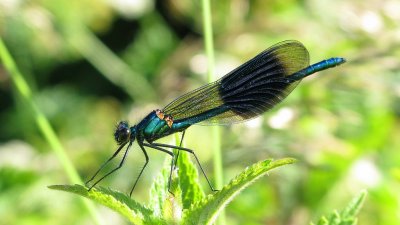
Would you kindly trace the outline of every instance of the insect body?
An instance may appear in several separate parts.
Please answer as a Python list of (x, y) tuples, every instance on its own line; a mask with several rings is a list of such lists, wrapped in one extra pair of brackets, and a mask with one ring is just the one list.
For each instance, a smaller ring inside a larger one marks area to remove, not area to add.
[[(203, 86), (188, 93), (176, 99), (161, 110), (157, 109), (148, 114), (145, 118), (136, 125), (130, 127), (127, 122), (120, 122), (114, 134), (115, 139), (119, 146), (117, 150), (99, 169), (88, 182), (92, 181), (103, 167), (117, 155), (126, 146), (122, 160), (119, 165), (96, 181), (89, 190), (104, 178), (120, 168), (124, 163), (132, 143), (136, 140), (145, 157), (146, 161), (131, 190), (131, 194), (149, 160), (145, 147), (152, 148), (167, 153), (172, 157), (171, 172), (176, 158), (171, 149), (181, 150), (193, 154), (200, 168), (212, 190), (214, 190), (211, 185), (200, 164), (198, 159), (193, 150), (181, 147), (154, 142), (161, 138), (177, 132), (182, 132), (182, 139), (187, 128), (195, 124), (231, 124), (251, 119), (261, 115), (283, 100), (297, 85), (302, 79), (316, 72), (340, 65), (345, 62), (345, 59), (336, 57), (321, 61), (309, 66), (309, 54), (305, 47), (298, 41), (285, 41), (272, 46), (216, 81)], [(169, 185), (172, 180), (170, 174)]]

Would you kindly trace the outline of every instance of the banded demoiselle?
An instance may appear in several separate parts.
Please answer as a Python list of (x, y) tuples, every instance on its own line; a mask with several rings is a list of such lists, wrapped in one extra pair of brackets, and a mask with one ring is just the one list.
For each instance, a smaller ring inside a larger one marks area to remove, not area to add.
[[(90, 186), (89, 191), (103, 179), (123, 166), (132, 143), (136, 140), (144, 155), (146, 160), (130, 192), (130, 196), (149, 161), (145, 147), (150, 148), (167, 153), (172, 157), (171, 174), (178, 154), (175, 156), (172, 149), (189, 152), (194, 156), (211, 189), (214, 190), (201, 165), (194, 151), (184, 147), (158, 143), (154, 141), (177, 132), (182, 132), (182, 142), (185, 130), (193, 124), (230, 124), (245, 121), (259, 116), (283, 100), (297, 85), (302, 79), (316, 72), (340, 65), (345, 62), (344, 58), (336, 57), (321, 61), (309, 66), (309, 54), (304, 45), (297, 41), (284, 41), (272, 46), (216, 81), (205, 85), (181, 96), (170, 103), (162, 109), (157, 109), (151, 112), (141, 121), (136, 125), (130, 127), (126, 121), (119, 122), (114, 134), (114, 138), (119, 146), (115, 153), (100, 167), (87, 183), (91, 182), (104, 167), (121, 152), (126, 145), (122, 159), (117, 167), (107, 173)], [(171, 175), (168, 182), (168, 192), (171, 184)]]

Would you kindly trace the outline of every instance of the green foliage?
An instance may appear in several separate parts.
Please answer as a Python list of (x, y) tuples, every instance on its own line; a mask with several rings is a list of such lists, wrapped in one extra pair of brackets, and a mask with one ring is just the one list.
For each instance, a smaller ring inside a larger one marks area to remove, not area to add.
[(197, 202), (204, 198), (204, 193), (198, 181), (198, 176), (197, 171), (195, 167), (189, 160), (189, 154), (181, 152), (178, 159), (178, 167), (180, 168), (178, 171), (179, 187), (182, 192), (181, 196), (183, 205), (183, 209), (189, 209), (193, 202)]
[(65, 191), (77, 194), (90, 199), (96, 202), (104, 205), (117, 212), (128, 219), (128, 220), (134, 224), (145, 224), (144, 221), (157, 221), (152, 218), (151, 210), (143, 206), (135, 201), (131, 199), (126, 195), (122, 193), (101, 187), (88, 192), (86, 187), (77, 184), (75, 185), (53, 185), (48, 187), (52, 189)]
[[(289, 158), (277, 160), (265, 160), (254, 164), (247, 168), (226, 185), (220, 190), (205, 197), (197, 181), (197, 172), (194, 166), (189, 159), (187, 153), (181, 153), (179, 160), (178, 176), (173, 176), (171, 191), (175, 194), (168, 193), (168, 183), (170, 167), (170, 161), (166, 160), (165, 166), (155, 180), (150, 190), (150, 204), (146, 206), (132, 199), (123, 193), (106, 188), (101, 187), (97, 187), (89, 191), (83, 185), (55, 185), (49, 186), (49, 188), (77, 194), (92, 200), (109, 208), (117, 212), (133, 224), (173, 224), (196, 225), (214, 224), (220, 212), (243, 190), (259, 178), (265, 175), (270, 171), (275, 168), (294, 163), (296, 160)], [(335, 211), (327, 217), (322, 216), (316, 225), (356, 225), (358, 221), (356, 217), (362, 206), (368, 192), (363, 191), (351, 201), (345, 209), (339, 212)]]
[[(75, 168), (70, 160), (66, 155), (66, 153), (49, 122), (42, 112), (33, 99), (32, 92), (29, 86), (20, 72), (14, 60), (5, 45), (2, 39), (0, 37), (0, 58), (2, 63), (10, 74), (17, 91), (24, 104), (28, 105), (28, 108), (33, 114), (36, 124), (43, 136), (52, 148), (54, 152), (57, 156), (70, 180), (73, 182), (82, 182)], [(93, 206), (86, 201), (83, 202), (87, 209), (92, 215), (96, 223), (100, 224), (99, 219), (94, 211)]]
[(213, 224), (218, 215), (219, 212), (235, 197), (245, 188), (260, 177), (266, 174), (270, 170), (274, 168), (288, 164), (294, 163), (296, 161), (293, 159), (283, 159), (275, 161), (269, 160), (262, 161), (252, 165), (241, 173), (228, 184), (222, 188), (222, 190), (207, 198), (200, 202), (196, 203), (192, 206), (190, 210), (185, 213), (185, 217), (189, 222), (184, 224)]
[[(366, 191), (362, 191), (350, 202), (346, 208), (339, 212), (335, 211), (328, 216), (329, 217), (322, 216), (318, 222), (317, 225), (356, 225), (357, 223), (357, 219), (356, 217), (360, 210), (363, 204), (366, 197), (367, 193)], [(311, 225), (314, 225), (314, 223), (311, 223)]]
[[(125, 217), (134, 224), (213, 224), (221, 211), (224, 208), (243, 190), (259, 178), (265, 175), (271, 170), (278, 167), (294, 163), (294, 159), (289, 158), (277, 160), (265, 160), (252, 165), (241, 173), (228, 184), (218, 191), (205, 197), (197, 181), (197, 171), (194, 166), (190, 161), (186, 153), (181, 153), (178, 163), (179, 168), (178, 177), (173, 177), (171, 190), (174, 194), (168, 193), (168, 184), (170, 164), (166, 163), (163, 169), (154, 182), (150, 191), (150, 202), (148, 207), (133, 200), (128, 196), (116, 191), (100, 187), (87, 191), (86, 187), (79, 185), (53, 185), (48, 187), (57, 190), (65, 191), (83, 196), (110, 208)], [(174, 185), (174, 183), (179, 183), (179, 185)]]

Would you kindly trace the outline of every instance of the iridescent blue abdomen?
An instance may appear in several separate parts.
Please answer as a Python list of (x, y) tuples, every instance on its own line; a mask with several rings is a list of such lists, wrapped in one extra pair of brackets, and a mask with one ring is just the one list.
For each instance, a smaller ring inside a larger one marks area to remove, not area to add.
[(288, 77), (289, 78), (294, 80), (298, 80), (303, 79), (303, 78), (316, 72), (324, 70), (330, 68), (335, 67), (347, 61), (343, 58), (338, 57), (335, 57), (325, 60), (319, 62), (309, 66), (299, 71)]

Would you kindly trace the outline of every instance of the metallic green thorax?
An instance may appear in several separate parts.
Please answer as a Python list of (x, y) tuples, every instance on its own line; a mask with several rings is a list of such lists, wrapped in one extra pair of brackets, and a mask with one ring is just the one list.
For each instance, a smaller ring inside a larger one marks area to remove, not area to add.
[(187, 118), (183, 120), (178, 120), (174, 121), (170, 127), (165, 119), (161, 119), (161, 118), (157, 116), (156, 111), (153, 111), (140, 122), (136, 127), (139, 137), (151, 143), (153, 141), (177, 132), (181, 132), (185, 130), (193, 124), (197, 123), (226, 111), (227, 109), (223, 107), (221, 107), (208, 111), (191, 118)]
[(168, 125), (166, 121), (162, 119), (157, 116), (155, 111), (153, 111), (147, 116), (138, 124), (136, 128), (139, 133), (138, 134), (141, 138), (151, 143), (153, 141), (158, 139), (169, 135), (173, 133), (182, 131), (186, 129), (191, 125), (190, 123), (180, 122), (173, 122), (171, 127)]

